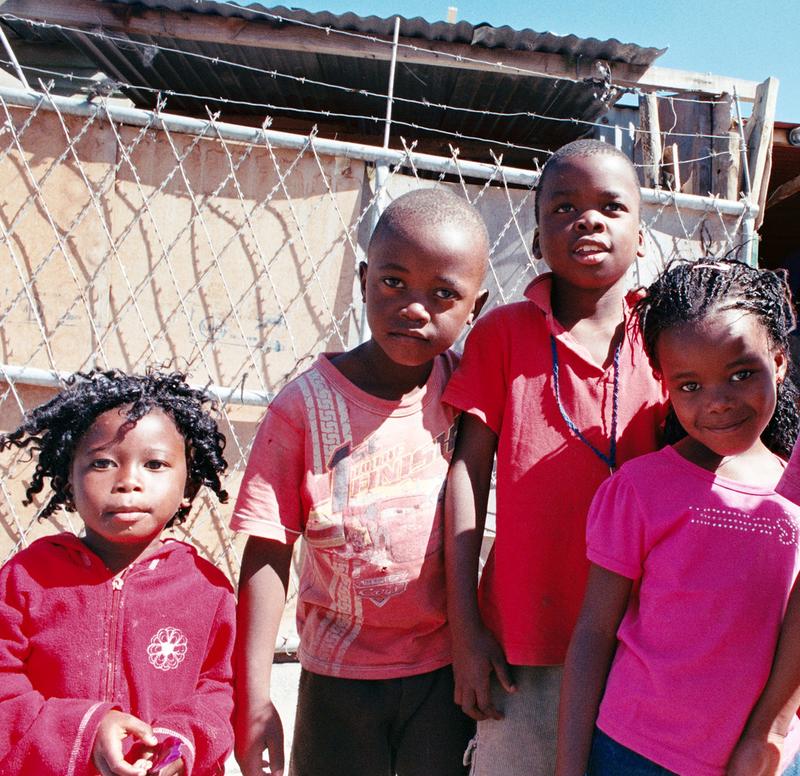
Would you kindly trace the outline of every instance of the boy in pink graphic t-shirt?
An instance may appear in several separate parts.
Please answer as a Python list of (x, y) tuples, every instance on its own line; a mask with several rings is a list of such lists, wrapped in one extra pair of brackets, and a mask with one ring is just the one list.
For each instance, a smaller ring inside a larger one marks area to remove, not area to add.
[(453, 702), (450, 637), (445, 606), (442, 511), (443, 489), (454, 440), (456, 412), (439, 401), (456, 361), (449, 348), (465, 325), (476, 317), (487, 295), (481, 289), (488, 258), (488, 235), (479, 214), (468, 202), (441, 190), (417, 190), (395, 200), (382, 214), (368, 247), (368, 262), (359, 269), (372, 338), (349, 352), (321, 355), (309, 370), (286, 386), (273, 401), (256, 435), (231, 525), (249, 534), (242, 565), (239, 605), (240, 638), (235, 751), (244, 776), (264, 774), (263, 751), (268, 750), (270, 774), (283, 774), (282, 729), (269, 696), (269, 677), (277, 630), (284, 604), (293, 542), (302, 535), (306, 542), (297, 613), (302, 671), (290, 767), (293, 776), (374, 776), (379, 773), (449, 776), (463, 775), (462, 754), (471, 733), (471, 722)]

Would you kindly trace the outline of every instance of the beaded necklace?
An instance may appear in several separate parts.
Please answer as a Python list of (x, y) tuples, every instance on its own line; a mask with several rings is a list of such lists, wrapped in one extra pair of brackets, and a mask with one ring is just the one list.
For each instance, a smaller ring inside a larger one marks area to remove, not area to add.
[(559, 411), (567, 426), (578, 439), (592, 450), (595, 455), (609, 467), (609, 471), (612, 475), (616, 468), (616, 456), (619, 380), (619, 361), (621, 346), (621, 341), (616, 347), (613, 360), (614, 373), (612, 409), (609, 454), (605, 454), (591, 443), (584, 435), (571, 418), (562, 405), (559, 388), (559, 363), (556, 342), (556, 338), (551, 334), (552, 369), (554, 394)]

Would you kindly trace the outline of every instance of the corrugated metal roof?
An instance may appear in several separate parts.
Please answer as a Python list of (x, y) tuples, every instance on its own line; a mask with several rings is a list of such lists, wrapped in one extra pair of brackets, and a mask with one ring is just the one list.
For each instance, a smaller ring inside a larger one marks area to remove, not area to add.
[[(382, 96), (387, 90), (389, 63), (365, 58), (238, 45), (229, 41), (209, 42), (160, 36), (128, 35), (124, 43), (100, 36), (89, 25), (83, 32), (35, 27), (16, 22), (7, 23), (20, 37), (71, 43), (112, 77), (124, 83), (207, 98), (199, 100), (170, 95), (166, 109), (205, 116), (204, 101), (213, 109), (222, 109), (224, 120), (259, 120), (268, 112), (274, 119), (274, 127), (301, 130), (317, 125), (321, 135), (368, 140), (382, 136), (386, 102)], [(595, 121), (606, 111), (595, 84), (401, 62), (396, 70), (393, 145), (399, 147), (399, 136), (419, 141), (418, 150), (447, 154), (448, 144), (459, 146), (466, 157), (489, 160), (488, 144), (470, 142), (469, 137), (491, 138), (495, 152), (504, 153), (505, 162), (527, 166), (538, 153), (529, 149), (551, 149), (584, 134), (591, 128), (579, 121)], [(482, 49), (518, 49), (563, 54), (573, 58), (615, 60), (637, 65), (650, 64), (663, 50), (606, 41), (461, 22), (454, 24), (413, 19), (401, 19), (401, 37), (474, 45), (478, 58)], [(177, 0), (115, 0), (119, 3), (186, 14), (233, 16), (281, 27), (299, 22), (320, 27), (391, 38), (395, 20), (266, 6), (256, 3), (240, 8), (209, 2)], [(140, 107), (154, 107), (157, 95), (144, 89), (129, 88), (124, 91)], [(209, 101), (213, 98), (270, 104), (271, 108), (248, 107)], [(513, 150), (508, 143), (526, 147)], [(543, 113), (548, 119), (529, 116)]]
[[(531, 29), (516, 30), (508, 26), (495, 27), (487, 23), (473, 24), (463, 21), (453, 24), (443, 21), (430, 22), (421, 17), (406, 18), (399, 14), (401, 20), (400, 33), (402, 37), (473, 45), (489, 48), (534, 51), (616, 61), (636, 65), (648, 65), (665, 52), (666, 48), (643, 47), (633, 43), (622, 43), (616, 39), (600, 40), (593, 38), (580, 38), (574, 35), (562, 36), (549, 32), (537, 32)], [(190, 0), (115, 0), (120, 3), (175, 11), (217, 15), (275, 22), (280, 18), (340, 30), (345, 30), (391, 38), (394, 28), (394, 17), (360, 16), (354, 13), (334, 14), (326, 11), (310, 12), (302, 9), (243, 2), (237, 7), (229, 3), (206, 2), (194, 2)], [(535, 5), (530, 13), (535, 16)]]

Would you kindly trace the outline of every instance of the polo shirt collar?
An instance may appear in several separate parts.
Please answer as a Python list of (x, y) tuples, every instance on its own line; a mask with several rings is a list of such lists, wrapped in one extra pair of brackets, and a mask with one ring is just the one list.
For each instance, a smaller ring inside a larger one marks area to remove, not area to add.
[[(523, 295), (538, 308), (543, 316), (546, 324), (547, 330), (570, 351), (601, 374), (605, 374), (608, 379), (613, 372), (611, 367), (604, 369), (596, 363), (586, 348), (571, 336), (554, 317), (551, 303), (552, 273), (548, 272), (538, 276), (527, 286)], [(644, 295), (644, 289), (638, 288), (630, 291), (624, 297), (622, 314), (624, 322), (624, 332), (623, 343), (628, 343), (631, 339), (639, 336), (633, 310), (636, 301)], [(631, 344), (623, 344), (623, 350), (627, 349)]]
[[(524, 290), (524, 297), (535, 304), (549, 321), (553, 319), (551, 298), (552, 282), (552, 272), (547, 272), (541, 274), (532, 280)], [(637, 288), (628, 291), (624, 298), (624, 315), (627, 320), (635, 303), (645, 294), (643, 289)]]

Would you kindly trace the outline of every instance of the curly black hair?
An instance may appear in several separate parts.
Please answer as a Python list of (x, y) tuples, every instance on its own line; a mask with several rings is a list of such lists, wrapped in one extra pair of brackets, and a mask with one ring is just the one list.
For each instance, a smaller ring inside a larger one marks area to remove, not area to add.
[[(69, 473), (74, 451), (78, 442), (102, 413), (126, 405), (125, 418), (134, 423), (156, 407), (170, 416), (186, 443), (188, 493), (193, 497), (202, 485), (209, 487), (224, 504), (229, 496), (221, 486), (220, 476), (227, 467), (223, 454), (226, 439), (204, 405), (214, 410), (215, 405), (209, 393), (188, 386), (184, 373), (149, 370), (145, 375), (130, 375), (118, 370), (93, 370), (87, 373), (77, 373), (66, 380), (67, 387), (50, 400), (26, 413), (21, 424), (15, 431), (0, 435), (0, 450), (13, 447), (38, 452), (38, 458), (32, 479), (26, 490), (25, 506), (45, 487), (45, 478), (49, 478), (53, 494), (40, 513), (40, 518), (48, 517), (62, 506), (74, 512), (69, 489)], [(182, 505), (166, 526), (183, 522), (191, 507)]]
[[(737, 260), (705, 258), (696, 261), (681, 259), (674, 260), (650, 286), (635, 307), (643, 337), (645, 350), (655, 370), (659, 370), (656, 348), (660, 335), (673, 327), (701, 320), (714, 310), (740, 310), (756, 316), (763, 326), (773, 346), (785, 352), (788, 360), (787, 376), (778, 387), (776, 407), (772, 418), (762, 435), (762, 441), (774, 453), (786, 457), (790, 454), (800, 429), (799, 396), (795, 368), (789, 356), (789, 336), (796, 324), (793, 300), (784, 272), (755, 268)], [(687, 434), (671, 412), (667, 427), (667, 442), (673, 442)]]

